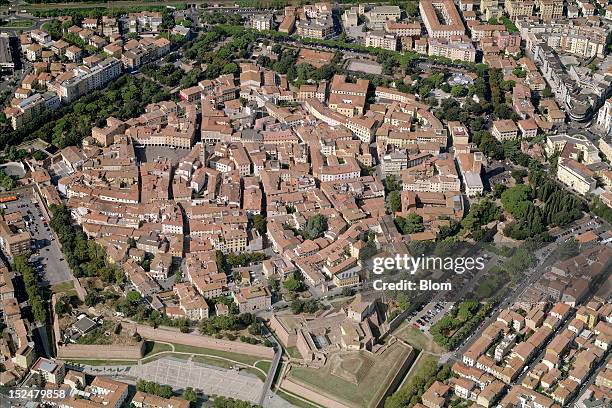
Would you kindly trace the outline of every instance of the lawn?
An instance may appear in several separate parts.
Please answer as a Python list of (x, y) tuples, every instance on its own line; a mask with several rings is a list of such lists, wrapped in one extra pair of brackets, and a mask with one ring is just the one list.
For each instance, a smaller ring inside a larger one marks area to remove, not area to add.
[(66, 293), (72, 290), (74, 290), (74, 282), (71, 280), (63, 282), (61, 282), (56, 284), (52, 286), (52, 292), (57, 294), (60, 293)]
[(33, 26), (35, 21), (31, 20), (16, 20), (10, 22), (4, 23), (0, 23), (1, 28), (2, 27), (17, 28), (29, 28)]
[(396, 334), (396, 337), (403, 340), (412, 346), (416, 349), (429, 352), (436, 353), (444, 353), (445, 350), (441, 347), (419, 330), (409, 325), (407, 325), (400, 328)]
[(156, 355), (155, 355), (141, 359), (141, 363), (149, 363), (163, 358), (168, 357), (174, 358), (182, 360), (187, 360), (192, 356), (185, 354), (179, 354), (170, 352), (162, 354)]
[(235, 364), (226, 360), (220, 359), (214, 357), (202, 356), (193, 356), (192, 360), (195, 362), (204, 364), (211, 365), (222, 368), (228, 369), (233, 368)]
[(269, 373), (269, 371), (271, 367), (271, 362), (269, 361), (259, 361), (254, 365), (258, 368), (262, 369), (264, 372)]
[(375, 406), (386, 386), (391, 382), (410, 353), (410, 348), (397, 341), (381, 354), (373, 356), (363, 351), (355, 352), (343, 352), (330, 356), (324, 367), (319, 369), (300, 367), (293, 367), (289, 375), (291, 379), (295, 380), (309, 388), (351, 406), (357, 406), (367, 408)]
[(175, 350), (177, 352), (184, 352), (198, 354), (206, 354), (210, 355), (229, 359), (249, 365), (254, 365), (258, 361), (262, 359), (259, 357), (242, 354), (211, 349), (191, 346), (178, 344), (174, 344)]
[(151, 341), (146, 341), (145, 343), (144, 356), (145, 357), (161, 352), (167, 352), (172, 351), (172, 347), (170, 345), (163, 343), (159, 343)]
[(112, 360), (102, 359), (98, 360), (84, 359), (73, 359), (66, 361), (74, 364), (80, 364), (92, 366), (105, 366), (126, 365), (136, 365), (138, 361), (132, 360)]
[(258, 370), (248, 367), (250, 368), (245, 368), (241, 370), (247, 372), (256, 376), (263, 382), (267, 381), (266, 380), (266, 375), (262, 373)]
[(295, 358), (300, 358), (302, 357), (297, 348), (298, 347), (287, 347), (286, 350), (290, 357)]

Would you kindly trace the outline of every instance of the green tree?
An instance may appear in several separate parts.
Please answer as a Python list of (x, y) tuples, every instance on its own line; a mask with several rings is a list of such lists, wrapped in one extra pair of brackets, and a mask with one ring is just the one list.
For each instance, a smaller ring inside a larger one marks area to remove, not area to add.
[(461, 85), (456, 85), (451, 88), (451, 95), (454, 97), (462, 97), (466, 96), (468, 92), (467, 88)]
[(401, 195), (399, 191), (393, 190), (389, 195), (389, 206), (392, 212), (397, 212), (401, 211), (402, 207), (401, 199)]
[(129, 292), (128, 293), (126, 296), (127, 300), (133, 303), (138, 302), (141, 298), (141, 294), (136, 291), (133, 290)]
[(291, 274), (283, 283), (283, 285), (288, 291), (295, 292), (299, 292), (303, 291), (304, 287), (303, 282), (296, 277), (295, 274)]
[(183, 398), (188, 401), (189, 401), (191, 406), (193, 406), (197, 401), (197, 395), (196, 391), (194, 391), (192, 387), (187, 387), (183, 393)]
[(424, 230), (423, 219), (420, 215), (414, 213), (410, 213), (406, 218), (399, 216), (395, 218), (395, 222), (398, 227), (403, 234), (411, 234), (425, 231)]
[(266, 219), (263, 215), (259, 214), (256, 214), (253, 218), (253, 227), (262, 235), (266, 234), (267, 228), (267, 223)]
[(505, 210), (509, 212), (516, 217), (522, 216), (522, 211), (525, 211), (525, 206), (527, 202), (531, 202), (532, 196), (532, 192), (530, 187), (526, 185), (518, 185), (503, 192), (501, 196), (501, 200)]
[(315, 239), (323, 235), (328, 228), (327, 219), (324, 215), (318, 214), (309, 218), (305, 227), (303, 231), (303, 236), (307, 239)]

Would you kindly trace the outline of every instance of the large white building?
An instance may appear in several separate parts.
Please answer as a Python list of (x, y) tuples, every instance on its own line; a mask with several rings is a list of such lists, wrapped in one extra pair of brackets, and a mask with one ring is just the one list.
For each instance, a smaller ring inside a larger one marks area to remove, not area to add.
[(370, 47), (379, 48), (395, 51), (397, 50), (397, 45), (398, 43), (396, 34), (388, 34), (381, 30), (377, 31), (379, 30), (366, 33), (365, 39), (365, 43), (366, 47)]
[(457, 60), (469, 62), (474, 62), (476, 58), (476, 50), (471, 41), (466, 36), (460, 36), (456, 37), (451, 37), (450, 39), (442, 38), (428, 38), (428, 55), (433, 56), (439, 56), (447, 58), (451, 60)]
[(582, 195), (586, 194), (592, 191), (596, 188), (596, 181), (594, 177), (594, 173), (587, 167), (583, 164), (573, 160), (560, 157), (559, 160), (557, 174), (557, 179), (565, 185), (578, 193)]
[(612, 98), (606, 100), (603, 106), (598, 110), (597, 124), (608, 133), (609, 133), (612, 128)]
[(435, 38), (445, 38), (450, 39), (451, 36), (465, 35), (465, 28), (458, 10), (453, 1), (454, 0), (421, 0), (419, 4), (419, 9), (425, 26), (430, 37)]
[(255, 15), (251, 21), (251, 27), (256, 30), (258, 31), (271, 30), (272, 28), (273, 23), (273, 19), (272, 15)]
[(75, 76), (59, 83), (52, 84), (61, 101), (70, 102), (94, 90), (102, 87), (107, 83), (116, 78), (121, 74), (122, 70), (121, 62), (115, 58), (108, 58), (91, 68), (85, 66), (81, 66), (75, 69)]
[(365, 13), (364, 12), (365, 16), (368, 20), (368, 27), (372, 29), (382, 29), (386, 22), (390, 21), (395, 22), (399, 20), (401, 16), (401, 10), (399, 6), (387, 5), (389, 6), (380, 6), (374, 7), (369, 11)]

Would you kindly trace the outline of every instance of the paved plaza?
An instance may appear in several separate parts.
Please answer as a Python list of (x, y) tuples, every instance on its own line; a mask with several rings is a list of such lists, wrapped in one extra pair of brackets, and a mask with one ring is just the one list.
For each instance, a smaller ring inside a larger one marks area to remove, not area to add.
[(190, 387), (198, 389), (209, 395), (213, 394), (235, 398), (257, 404), (262, 391), (263, 383), (260, 379), (253, 375), (232, 370), (215, 367), (191, 361), (178, 359), (170, 357), (165, 357), (155, 361), (131, 367), (129, 374), (137, 378), (169, 385), (175, 388), (183, 388)]

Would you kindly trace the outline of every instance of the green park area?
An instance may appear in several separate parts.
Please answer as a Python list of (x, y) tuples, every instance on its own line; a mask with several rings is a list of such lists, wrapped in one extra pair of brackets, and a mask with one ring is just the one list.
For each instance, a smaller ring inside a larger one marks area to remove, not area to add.
[(409, 325), (401, 326), (395, 335), (395, 336), (411, 345), (414, 348), (418, 350), (438, 354), (445, 352), (444, 348), (437, 344), (433, 339), (429, 337), (418, 329)]

